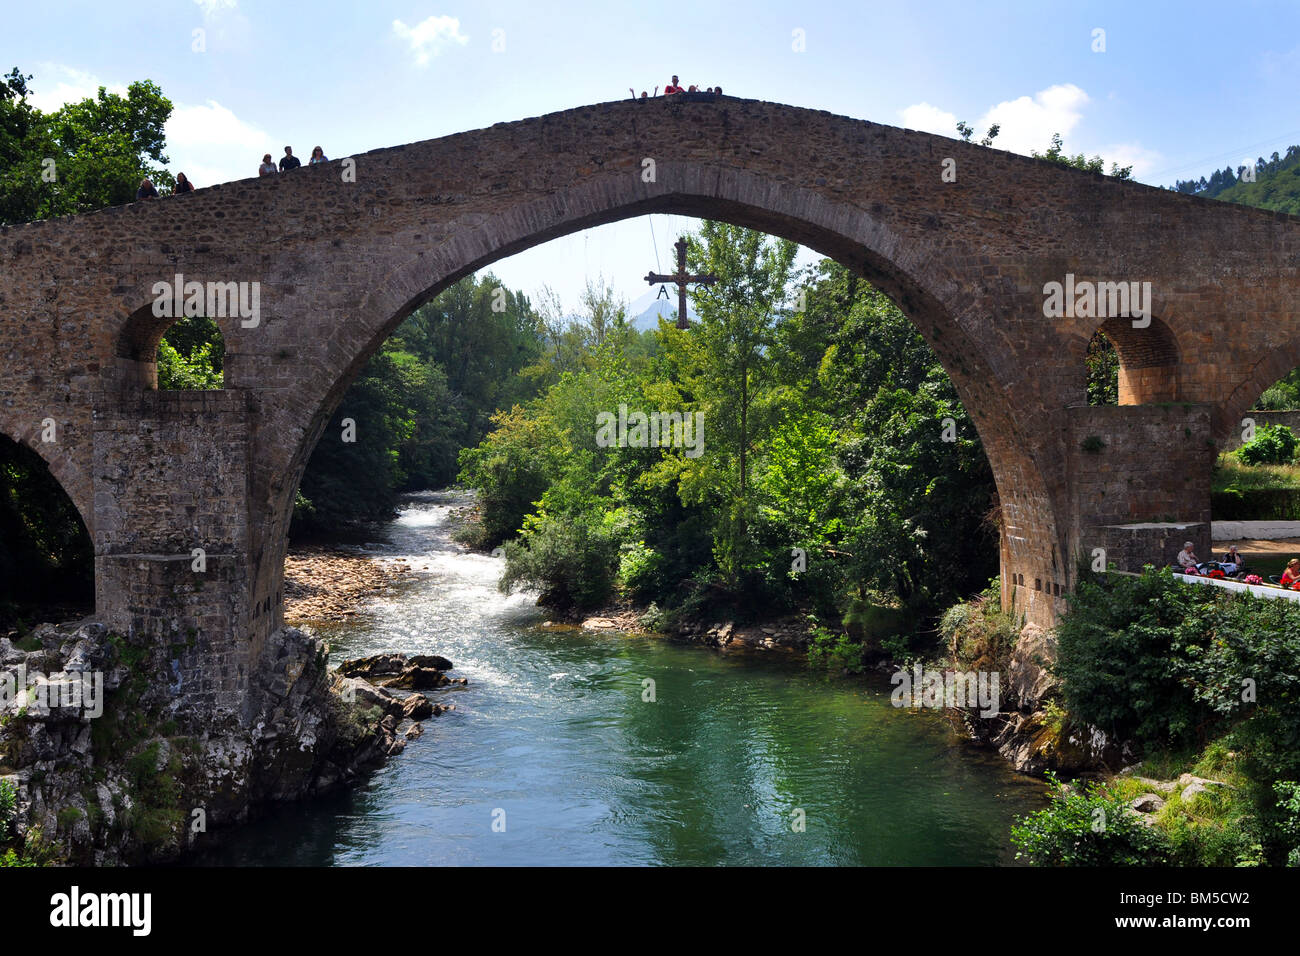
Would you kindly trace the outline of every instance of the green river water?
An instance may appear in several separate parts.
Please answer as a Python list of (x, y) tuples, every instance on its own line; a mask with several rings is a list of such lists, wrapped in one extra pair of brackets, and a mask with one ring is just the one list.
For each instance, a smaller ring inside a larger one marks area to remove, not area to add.
[[(502, 596), (496, 589), (501, 560), (467, 552), (449, 539), (449, 513), (469, 500), (462, 492), (431, 492), (413, 496), (368, 550), (376, 556), (406, 558), (417, 570), (399, 589), (371, 602), (354, 623), (328, 633), (333, 661), (389, 650), (449, 656), (468, 688), (430, 693), (456, 710), (425, 722), (424, 734), (359, 789), (280, 810), (238, 831), (194, 862), (223, 865), (826, 865), (988, 865), (1013, 863), (1008, 831), (1016, 816), (1046, 806), (1045, 787), (963, 740), (937, 714), (893, 708), (885, 675), (846, 679), (818, 674), (784, 652), (726, 653), (651, 637), (548, 628), (529, 595)], [(645, 701), (646, 678), (653, 680), (655, 701)]]

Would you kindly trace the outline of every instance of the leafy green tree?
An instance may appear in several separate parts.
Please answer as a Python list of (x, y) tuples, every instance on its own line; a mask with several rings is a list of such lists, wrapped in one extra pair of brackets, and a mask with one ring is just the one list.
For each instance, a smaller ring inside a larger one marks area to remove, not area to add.
[(44, 114), (27, 103), (29, 77), (14, 69), (0, 86), (0, 224), (52, 218), (134, 201), (141, 178), (150, 177), (161, 190), (175, 184), (166, 168), (164, 128), (173, 106), (154, 83), (148, 80), (131, 83), (125, 96), (99, 89), (97, 95)]
[(218, 389), (223, 386), (224, 342), (216, 322), (206, 317), (186, 317), (177, 321), (165, 334), (158, 347), (158, 387), (163, 390)]
[(702, 223), (699, 236), (688, 241), (688, 263), (691, 271), (715, 273), (717, 283), (696, 288), (692, 295), (699, 320), (694, 329), (675, 335), (665, 331), (665, 346), (674, 353), (680, 391), (687, 407), (703, 412), (707, 438), (700, 456), (680, 459), (678, 479), (685, 502), (710, 504), (720, 516), (713, 547), (718, 567), (728, 585), (735, 587), (756, 559), (749, 533), (758, 509), (751, 483), (751, 459), (778, 421), (778, 408), (768, 401), (775, 365), (772, 355), (778, 325), (785, 313), (796, 245), (786, 240), (773, 240), (758, 231), (707, 220)]

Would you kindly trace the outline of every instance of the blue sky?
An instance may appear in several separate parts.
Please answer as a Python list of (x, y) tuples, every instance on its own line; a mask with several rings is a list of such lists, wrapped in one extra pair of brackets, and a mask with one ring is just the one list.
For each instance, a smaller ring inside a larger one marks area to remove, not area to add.
[[(1300, 3), (1235, 0), (1231, 2), (873, 2), (623, 3), (617, 2), (299, 2), (295, 0), (188, 0), (10, 3), (4, 9), (0, 64), (34, 74), (35, 102), (42, 108), (149, 77), (177, 107), (167, 131), (172, 170), (185, 170), (198, 186), (253, 175), (262, 154), (290, 144), (304, 157), (318, 144), (333, 158), (609, 99), (663, 86), (674, 71), (685, 83), (720, 84), (730, 94), (793, 104), (951, 136), (955, 120), (1003, 124), (997, 146), (1022, 152), (1046, 146), (1053, 132), (1060, 131), (1069, 150), (1134, 164), (1136, 179), (1163, 185), (1299, 144)], [(643, 295), (646, 270), (669, 266), (673, 237), (691, 221), (654, 216), (630, 220), (554, 241), (494, 265), (502, 280), (531, 294), (547, 282), (571, 308), (588, 277), (602, 273), (627, 300)]]

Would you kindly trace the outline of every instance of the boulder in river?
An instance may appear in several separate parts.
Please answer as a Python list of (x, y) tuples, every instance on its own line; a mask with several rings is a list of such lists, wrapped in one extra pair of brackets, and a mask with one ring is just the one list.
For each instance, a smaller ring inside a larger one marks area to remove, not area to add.
[(338, 670), (342, 676), (367, 678), (400, 674), (408, 662), (404, 654), (384, 653), (363, 658), (346, 660), (339, 665)]
[(417, 721), (425, 719), (434, 715), (434, 705), (422, 694), (416, 693), (407, 698), (403, 703), (402, 714), (406, 719)]
[(411, 665), (445, 671), (453, 668), (453, 663), (448, 659), (439, 655), (413, 655), (407, 659), (407, 663)]
[(448, 683), (448, 679), (442, 670), (414, 665), (408, 665), (398, 676), (382, 681), (387, 686), (415, 690), (432, 689)]

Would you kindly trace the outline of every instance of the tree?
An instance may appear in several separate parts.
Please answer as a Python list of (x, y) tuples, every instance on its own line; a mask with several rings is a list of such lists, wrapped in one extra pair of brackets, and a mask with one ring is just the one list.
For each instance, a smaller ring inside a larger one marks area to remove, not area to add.
[[(1000, 132), (1000, 124), (992, 124), (989, 128), (986, 134), (978, 144), (986, 147), (991, 146), (993, 141)], [(970, 142), (975, 129), (963, 121), (959, 121), (956, 125), (959, 133), (963, 141)]]
[(148, 176), (160, 187), (170, 188), (174, 181), (166, 169), (164, 127), (173, 105), (149, 79), (132, 83), (125, 97), (100, 88), (97, 96), (64, 106), (47, 115), (27, 103), (29, 77), (14, 69), (0, 87), (0, 224), (52, 218), (134, 201), (141, 178)]
[(681, 491), (686, 501), (714, 503), (722, 521), (715, 534), (715, 554), (724, 577), (734, 586), (750, 558), (748, 530), (756, 509), (750, 486), (750, 459), (755, 447), (776, 423), (765, 402), (764, 387), (770, 383), (775, 364), (772, 353), (777, 325), (783, 314), (797, 245), (787, 240), (771, 240), (763, 233), (706, 219), (698, 236), (688, 241), (688, 263), (691, 271), (716, 274), (716, 284), (694, 288), (692, 296), (699, 321), (695, 327), (677, 336), (667, 334), (668, 344), (678, 356), (681, 390), (689, 405), (703, 412), (709, 436), (701, 456), (681, 463)]

